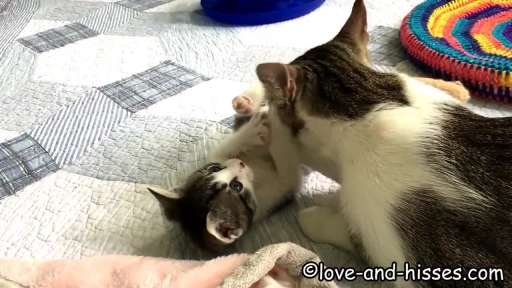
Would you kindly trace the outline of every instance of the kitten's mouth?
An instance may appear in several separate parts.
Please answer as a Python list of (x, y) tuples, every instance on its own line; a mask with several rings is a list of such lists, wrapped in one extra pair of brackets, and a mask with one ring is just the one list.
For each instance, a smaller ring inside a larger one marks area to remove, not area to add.
[(243, 232), (242, 228), (237, 228), (231, 225), (225, 224), (223, 224), (218, 226), (216, 230), (218, 234), (227, 240), (228, 238), (230, 242), (235, 240), (241, 236)]
[(226, 244), (230, 244), (240, 237), (244, 231), (239, 225), (235, 225), (231, 223), (220, 223), (214, 220), (208, 215), (207, 220), (206, 226), (208, 232), (223, 243)]

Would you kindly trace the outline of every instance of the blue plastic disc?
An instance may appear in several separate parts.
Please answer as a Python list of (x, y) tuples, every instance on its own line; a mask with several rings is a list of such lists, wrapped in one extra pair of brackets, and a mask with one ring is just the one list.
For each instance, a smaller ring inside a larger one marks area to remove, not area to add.
[(315, 10), (323, 4), (326, 0), (201, 0), (201, 5), (203, 10), (207, 16), (217, 21), (233, 25), (247, 26), (268, 24), (285, 21), (303, 16)]

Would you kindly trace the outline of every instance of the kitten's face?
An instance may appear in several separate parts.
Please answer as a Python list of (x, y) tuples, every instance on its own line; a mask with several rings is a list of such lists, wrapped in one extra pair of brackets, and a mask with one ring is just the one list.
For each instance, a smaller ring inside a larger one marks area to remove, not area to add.
[(180, 223), (185, 231), (201, 246), (209, 250), (220, 252), (226, 246), (238, 239), (250, 226), (257, 206), (253, 194), (253, 171), (239, 159), (231, 159), (223, 163), (209, 163), (192, 174), (181, 188), (177, 188), (172, 191), (160, 191), (155, 188), (149, 188), (160, 202), (164, 210), (166, 218), (171, 221), (176, 221)]

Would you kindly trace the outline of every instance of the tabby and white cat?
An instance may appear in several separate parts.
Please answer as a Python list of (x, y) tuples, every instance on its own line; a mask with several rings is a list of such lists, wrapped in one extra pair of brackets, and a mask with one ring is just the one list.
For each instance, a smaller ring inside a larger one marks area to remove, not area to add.
[(262, 219), (274, 210), (292, 198), (294, 192), (299, 192), (302, 181), (299, 168), (288, 165), (287, 159), (278, 156), (272, 159), (267, 146), (270, 140), (267, 115), (266, 110), (262, 109), (248, 120), (237, 123), (235, 131), (225, 139), (208, 155), (207, 164), (190, 175), (184, 184), (169, 191), (161, 188), (149, 187), (148, 189), (159, 201), (164, 212), (166, 220), (179, 222), (186, 233), (200, 246), (214, 252), (222, 252), (223, 248), (237, 240), (253, 223)]
[[(333, 244), (366, 256), (372, 266), (388, 267), (395, 261), (401, 271), (407, 261), (414, 267), (420, 264), (424, 268), (462, 268), (462, 276), (472, 268), (502, 268), (506, 282), (456, 281), (433, 281), (436, 277), (408, 283), (402, 278), (396, 284), (400, 287), (422, 286), (433, 287), (512, 287), (512, 118), (488, 118), (475, 114), (446, 93), (406, 75), (382, 73), (372, 70), (365, 62), (367, 33), (366, 28), (366, 10), (362, 0), (356, 0), (349, 20), (333, 40), (311, 49), (288, 64), (276, 63), (261, 63), (256, 70), (269, 106), (269, 118), (273, 141), (269, 146), (287, 144), (279, 150), (287, 152), (289, 159), (297, 159), (342, 185), (339, 191), (340, 208), (313, 207), (300, 211), (299, 222), (304, 233), (314, 241)], [(434, 270), (430, 270), (430, 275), (435, 276)]]

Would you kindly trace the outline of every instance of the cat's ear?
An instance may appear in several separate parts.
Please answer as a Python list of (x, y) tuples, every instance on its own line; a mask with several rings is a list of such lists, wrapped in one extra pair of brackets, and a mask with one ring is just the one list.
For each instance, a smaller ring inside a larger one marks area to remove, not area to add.
[(258, 65), (256, 69), (256, 73), (260, 82), (271, 87), (280, 89), (284, 94), (283, 96), (288, 103), (292, 102), (295, 99), (297, 90), (296, 83), (297, 72), (295, 67), (291, 65), (287, 64), (277, 63), (264, 63)]
[(333, 39), (334, 41), (338, 40), (344, 36), (342, 35), (350, 35), (357, 45), (357, 49), (356, 54), (363, 64), (371, 67), (371, 62), (369, 58), (367, 47), (369, 40), (369, 35), (367, 29), (367, 11), (363, 0), (355, 0), (351, 13), (347, 21), (342, 28), (337, 36)]
[(219, 240), (225, 244), (229, 244), (233, 242), (240, 237), (243, 233), (243, 229), (239, 225), (232, 221), (220, 217), (216, 217), (213, 212), (209, 212), (207, 216), (206, 223), (206, 227), (208, 232)]
[(158, 200), (165, 212), (166, 216), (170, 218), (170, 220), (179, 221), (180, 209), (179, 201), (182, 197), (182, 193), (181, 188), (177, 187), (169, 190), (157, 187), (146, 187), (155, 197)]

